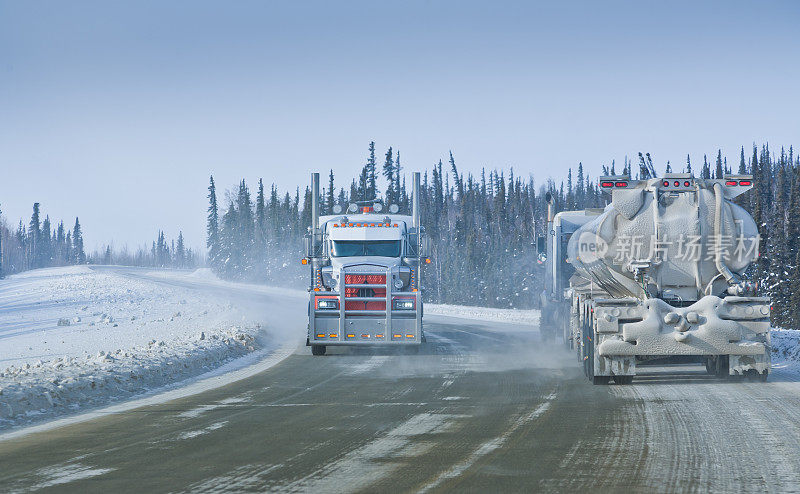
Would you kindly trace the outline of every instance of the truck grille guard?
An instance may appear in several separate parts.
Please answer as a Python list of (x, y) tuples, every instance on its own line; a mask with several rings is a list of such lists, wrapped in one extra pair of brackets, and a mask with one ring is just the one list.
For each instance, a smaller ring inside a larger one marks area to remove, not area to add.
[[(385, 317), (387, 332), (392, 328), (392, 317), (399, 317), (407, 318), (414, 317), (417, 321), (417, 331), (421, 331), (421, 304), (420, 291), (393, 291), (393, 267), (360, 264), (354, 265), (343, 265), (340, 270), (340, 285), (338, 291), (322, 292), (316, 292), (327, 297), (336, 297), (339, 304), (338, 318), (339, 322), (339, 334), (345, 334), (346, 319), (350, 317), (369, 316), (381, 316)], [(415, 304), (413, 310), (394, 310), (393, 305), (393, 298), (413, 298)], [(330, 311), (314, 309), (315, 316), (331, 316)], [(370, 297), (358, 295), (365, 290), (372, 290), (374, 296)], [(364, 308), (352, 309), (353, 303), (364, 303)], [(369, 308), (370, 304), (380, 304), (381, 309)]]

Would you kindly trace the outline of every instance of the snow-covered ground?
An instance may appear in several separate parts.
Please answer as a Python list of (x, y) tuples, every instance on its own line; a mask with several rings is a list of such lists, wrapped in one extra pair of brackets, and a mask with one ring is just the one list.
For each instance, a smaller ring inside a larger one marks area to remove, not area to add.
[(125, 277), (108, 271), (95, 271), (87, 267), (66, 267), (29, 271), (0, 281), (0, 429), (70, 412), (81, 407), (103, 404), (143, 393), (214, 369), (233, 359), (264, 347), (266, 339), (260, 326), (232, 305), (221, 302), (198, 291)]
[(536, 310), (505, 309), (465, 306), (451, 305), (441, 304), (424, 304), (425, 315), (438, 315), (484, 321), (499, 322), (504, 322), (538, 326), (539, 321), (540, 311)]

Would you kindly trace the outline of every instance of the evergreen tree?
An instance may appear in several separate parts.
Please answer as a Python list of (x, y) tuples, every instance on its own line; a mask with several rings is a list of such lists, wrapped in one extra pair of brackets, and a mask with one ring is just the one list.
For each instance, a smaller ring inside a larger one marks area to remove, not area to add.
[(715, 177), (713, 178), (720, 179), (724, 178), (723, 167), (723, 162), (721, 152), (721, 148), (719, 151), (718, 149), (718, 154), (716, 160)]
[(333, 208), (336, 203), (334, 181), (334, 173), (332, 169), (330, 169), (329, 178), (329, 182), (326, 195), (326, 209), (325, 213), (330, 215), (334, 213)]
[(86, 264), (86, 255), (84, 251), (84, 246), (81, 227), (77, 216), (72, 232), (73, 254), (74, 257), (72, 261), (76, 264)]
[(29, 264), (33, 269), (41, 267), (41, 259), (39, 243), (41, 234), (40, 215), (40, 203), (36, 202), (33, 206), (33, 213), (29, 225), (28, 234), (29, 244), (29, 251), (28, 256), (29, 260)]
[(183, 238), (182, 231), (179, 231), (179, 234), (175, 251), (175, 266), (179, 268), (183, 268), (187, 267), (187, 255)]
[(208, 188), (209, 193), (207, 197), (209, 201), (209, 205), (207, 211), (207, 227), (206, 231), (207, 235), (208, 260), (211, 268), (219, 268), (220, 264), (222, 260), (221, 255), (221, 248), (219, 234), (219, 219), (218, 206), (216, 194), (216, 189), (213, 176), (210, 176), (210, 184)]

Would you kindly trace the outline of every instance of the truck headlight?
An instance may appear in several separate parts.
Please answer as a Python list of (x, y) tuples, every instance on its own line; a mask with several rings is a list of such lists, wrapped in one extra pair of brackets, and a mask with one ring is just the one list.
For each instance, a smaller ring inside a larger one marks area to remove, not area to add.
[(333, 299), (317, 299), (317, 309), (334, 309), (334, 310), (339, 308), (339, 304), (337, 300)]
[(415, 299), (400, 298), (402, 299), (393, 299), (393, 310), (415, 310)]

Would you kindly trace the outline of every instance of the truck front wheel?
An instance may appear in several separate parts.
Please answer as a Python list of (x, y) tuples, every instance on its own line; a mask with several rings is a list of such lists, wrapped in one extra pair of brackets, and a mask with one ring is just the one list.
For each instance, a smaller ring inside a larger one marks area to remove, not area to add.
[(312, 348), (312, 355), (316, 356), (320, 356), (325, 355), (326, 351), (326, 346), (324, 345), (312, 345), (311, 350)]

